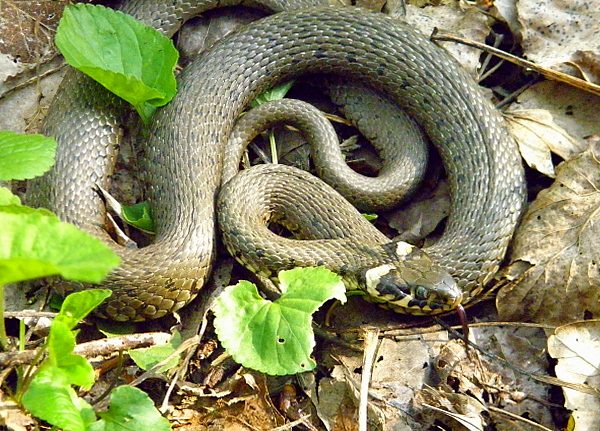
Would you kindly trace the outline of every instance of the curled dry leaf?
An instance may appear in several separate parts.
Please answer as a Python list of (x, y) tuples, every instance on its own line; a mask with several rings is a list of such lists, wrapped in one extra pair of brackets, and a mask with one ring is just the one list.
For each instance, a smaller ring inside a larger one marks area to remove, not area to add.
[(500, 318), (504, 320), (525, 320), (551, 324), (560, 324), (591, 317), (600, 316), (600, 258), (597, 253), (600, 248), (600, 144), (596, 143), (588, 150), (559, 165), (555, 182), (550, 188), (541, 192), (526, 213), (515, 235), (506, 273), (513, 282), (498, 292), (497, 305)]
[(522, 156), (530, 167), (552, 178), (556, 177), (552, 161), (551, 153), (555, 153), (566, 160), (583, 149), (579, 143), (562, 128), (554, 123), (552, 116), (548, 111), (540, 109), (533, 109), (509, 112), (505, 117), (511, 133), (518, 145)]
[(598, 134), (598, 126), (600, 122), (599, 97), (560, 82), (552, 81), (542, 81), (532, 86), (519, 96), (518, 103), (519, 109), (544, 109), (550, 112), (555, 123), (564, 129), (582, 145), (586, 137)]
[[(600, 392), (600, 320), (573, 323), (557, 328), (554, 334), (548, 340), (548, 353), (558, 361), (555, 369), (557, 378), (571, 383), (584, 384), (594, 387)], [(573, 430), (578, 431), (600, 429), (600, 417), (597, 413), (600, 409), (600, 397), (566, 388), (564, 388), (565, 402), (565, 407), (573, 411), (572, 416), (574, 425)]]

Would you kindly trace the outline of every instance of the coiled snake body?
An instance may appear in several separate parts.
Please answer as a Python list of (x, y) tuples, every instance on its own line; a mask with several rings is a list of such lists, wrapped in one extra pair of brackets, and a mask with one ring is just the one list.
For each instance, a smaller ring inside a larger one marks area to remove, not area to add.
[[(457, 305), (463, 290), (466, 297), (480, 288), (496, 270), (514, 230), (522, 206), (524, 185), (520, 158), (503, 125), (503, 119), (485, 99), (467, 74), (443, 51), (403, 24), (383, 15), (349, 9), (313, 7), (314, 2), (294, 1), (294, 7), (308, 9), (278, 13), (228, 36), (181, 75), (178, 96), (154, 116), (146, 148), (146, 170), (152, 183), (149, 193), (157, 232), (154, 244), (136, 251), (115, 246), (123, 261), (104, 284), (115, 291), (100, 313), (116, 320), (140, 320), (159, 317), (182, 307), (196, 295), (210, 271), (215, 245), (215, 202), (220, 186), (222, 161), (232, 155), (225, 145), (234, 123), (244, 108), (256, 95), (285, 80), (310, 71), (346, 75), (360, 80), (386, 93), (422, 126), (442, 156), (452, 187), (453, 207), (443, 235), (437, 243), (425, 251), (455, 277), (456, 284), (436, 266), (415, 249), (405, 244), (380, 244), (388, 240), (376, 233), (358, 234), (358, 240), (350, 240), (348, 233), (336, 234), (334, 245), (327, 247), (321, 238), (305, 242), (314, 265), (325, 264), (364, 285), (373, 294), (409, 308), (408, 313), (434, 312)], [(56, 137), (59, 144), (57, 162), (51, 173), (32, 186), (32, 201), (51, 207), (61, 218), (110, 241), (102, 230), (105, 206), (96, 193), (97, 186), (107, 189), (114, 162), (114, 148), (118, 143), (122, 103), (76, 71), (68, 73), (47, 118), (43, 132)], [(127, 10), (147, 23), (173, 33), (170, 23), (195, 12), (226, 4), (208, 0), (193, 3), (166, 1), (132, 3)], [(389, 281), (393, 265), (407, 263), (403, 270), (417, 280), (407, 291), (414, 296), (410, 301), (400, 298), (407, 292), (397, 292), (388, 284), (385, 291), (373, 291), (373, 281)], [(313, 181), (291, 169), (271, 167), (257, 169), (286, 189), (291, 177), (300, 177), (307, 189)], [(301, 261), (305, 252), (296, 252), (298, 244), (285, 243), (275, 244), (281, 256), (295, 257), (279, 262), (283, 268)], [(372, 243), (386, 259), (373, 264), (373, 258), (361, 258), (356, 250), (344, 254), (347, 244), (365, 248)], [(246, 203), (220, 205), (233, 211), (257, 202), (270, 206), (254, 194)], [(429, 272), (437, 286), (422, 289), (418, 271)], [(312, 253), (333, 253), (342, 263), (326, 264), (326, 257), (314, 257)], [(266, 3), (271, 10), (290, 9), (286, 1), (276, 0)], [(353, 233), (361, 232), (364, 224), (354, 219), (344, 221)], [(248, 242), (235, 228), (232, 241)], [(326, 204), (324, 212), (344, 204), (337, 201)], [(435, 297), (443, 297), (442, 303), (432, 306)], [(307, 199), (301, 195), (281, 199)], [(364, 270), (368, 264), (374, 271)]]

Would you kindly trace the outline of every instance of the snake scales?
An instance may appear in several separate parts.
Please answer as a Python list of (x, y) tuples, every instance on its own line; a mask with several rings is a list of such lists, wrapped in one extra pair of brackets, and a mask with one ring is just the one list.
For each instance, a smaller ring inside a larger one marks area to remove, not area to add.
[[(116, 246), (103, 231), (104, 205), (96, 191), (97, 185), (107, 190), (120, 135), (123, 103), (77, 71), (68, 72), (48, 114), (43, 132), (56, 138), (59, 144), (56, 165), (50, 173), (31, 186), (31, 201), (52, 208), (62, 219), (111, 242), (122, 258), (122, 265), (110, 274), (104, 285), (115, 292), (100, 311), (102, 315), (118, 320), (140, 320), (159, 317), (182, 307), (196, 295), (210, 272), (215, 246), (215, 200), (220, 186), (222, 161), (232, 155), (225, 145), (234, 123), (246, 105), (257, 95), (278, 83), (309, 71), (346, 75), (360, 80), (389, 95), (421, 125), (442, 156), (452, 187), (453, 206), (444, 234), (436, 244), (424, 250), (455, 277), (457, 286), (436, 266), (411, 247), (402, 243), (393, 246), (374, 243), (384, 240), (380, 234), (365, 233), (352, 243), (360, 248), (372, 242), (387, 257), (385, 268), (396, 250), (402, 253), (395, 261), (408, 263), (408, 272), (431, 269), (435, 281), (453, 291), (449, 307), (460, 301), (461, 289), (467, 297), (478, 290), (496, 270), (514, 230), (522, 206), (524, 183), (520, 158), (503, 125), (503, 119), (485, 99), (468, 75), (443, 51), (403, 24), (383, 15), (349, 9), (315, 7), (311, 0), (261, 2), (274, 11), (305, 7), (309, 9), (277, 13), (231, 35), (182, 73), (177, 98), (155, 115), (148, 136), (145, 167), (152, 184), (149, 193), (157, 231), (154, 244), (136, 251)], [(238, 2), (196, 1), (136, 1), (126, 5), (127, 12), (171, 35), (178, 23), (193, 13)], [(353, 250), (340, 269), (345, 275), (366, 263)], [(331, 248), (337, 256), (351, 242), (343, 232)], [(360, 231), (365, 224), (354, 219), (344, 221), (354, 233)], [(353, 277), (358, 282), (385, 276), (386, 271)], [(286, 187), (287, 178), (277, 180), (277, 167), (261, 168)], [(422, 300), (411, 312), (423, 312), (423, 289), (411, 292)], [(319, 241), (301, 241), (319, 252), (324, 250)], [(312, 180), (283, 168), (283, 175), (302, 177), (308, 187)], [(295, 251), (280, 248), (280, 256), (291, 256)], [(264, 199), (254, 196), (249, 204)], [(323, 256), (312, 264), (323, 264)]]

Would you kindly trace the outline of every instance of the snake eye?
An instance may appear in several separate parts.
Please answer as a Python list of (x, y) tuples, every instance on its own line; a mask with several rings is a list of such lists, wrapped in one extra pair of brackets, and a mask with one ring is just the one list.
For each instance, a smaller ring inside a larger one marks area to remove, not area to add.
[(413, 297), (418, 300), (424, 300), (428, 298), (428, 289), (422, 286), (417, 286), (414, 291)]

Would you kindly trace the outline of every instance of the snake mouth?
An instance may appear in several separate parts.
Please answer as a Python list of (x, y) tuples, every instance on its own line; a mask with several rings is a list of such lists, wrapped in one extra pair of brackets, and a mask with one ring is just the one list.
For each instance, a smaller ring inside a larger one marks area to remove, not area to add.
[[(415, 305), (418, 308), (423, 311), (423, 314), (436, 314), (452, 310), (458, 307), (462, 302), (463, 296), (461, 291), (452, 278), (452, 283), (450, 284), (444, 283), (440, 285), (423, 287), (422, 285), (415, 290), (423, 289), (426, 291), (424, 299), (416, 299), (424, 296), (422, 295), (416, 295), (408, 304), (408, 308), (412, 310)], [(413, 310), (413, 314), (416, 314)]]

